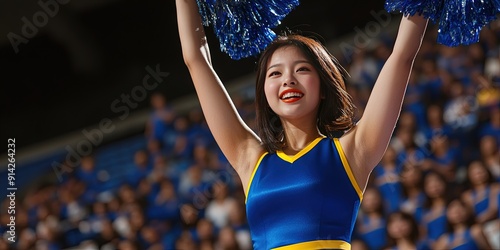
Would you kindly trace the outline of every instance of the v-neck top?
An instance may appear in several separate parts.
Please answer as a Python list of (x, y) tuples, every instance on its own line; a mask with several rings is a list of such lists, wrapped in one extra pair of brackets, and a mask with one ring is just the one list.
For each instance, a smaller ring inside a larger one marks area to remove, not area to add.
[(332, 139), (321, 137), (316, 139), (296, 154), (291, 156), (280, 151), (271, 154), (265, 153), (259, 159), (250, 178), (246, 203), (247, 213), (254, 249), (350, 249), (351, 236), (362, 197), (362, 192), (357, 183), (338, 139)]

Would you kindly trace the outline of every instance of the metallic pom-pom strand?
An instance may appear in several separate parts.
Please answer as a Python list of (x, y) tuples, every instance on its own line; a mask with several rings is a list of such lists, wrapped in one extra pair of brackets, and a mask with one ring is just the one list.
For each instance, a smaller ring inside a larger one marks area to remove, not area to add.
[(233, 59), (239, 59), (259, 54), (277, 35), (270, 29), (277, 26), (285, 16), (289, 14), (291, 10), (299, 4), (299, 0), (289, 0), (285, 1), (271, 0), (197, 0), (202, 21), (205, 26), (213, 25), (214, 31), (220, 42), (220, 46), (221, 50), (227, 53)]
[(500, 11), (500, 0), (407, 0), (387, 0), (385, 4), (386, 10), (390, 12), (400, 12), (406, 15), (412, 15), (419, 14), (439, 24), (438, 43), (450, 46), (467, 45), (478, 42), (481, 28), (496, 18), (496, 14)]

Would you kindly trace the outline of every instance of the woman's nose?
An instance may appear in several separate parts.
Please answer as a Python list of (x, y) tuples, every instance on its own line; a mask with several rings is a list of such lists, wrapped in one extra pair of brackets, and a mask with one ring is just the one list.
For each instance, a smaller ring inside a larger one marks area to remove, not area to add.
[(283, 83), (283, 86), (294, 85), (296, 84), (296, 79), (292, 76), (288, 77), (287, 77)]

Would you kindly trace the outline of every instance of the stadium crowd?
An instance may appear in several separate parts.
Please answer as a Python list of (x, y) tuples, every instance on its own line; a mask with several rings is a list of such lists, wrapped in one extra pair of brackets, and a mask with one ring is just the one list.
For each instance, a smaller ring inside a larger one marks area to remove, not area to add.
[[(481, 42), (465, 47), (450, 48), (436, 44), (432, 31), (427, 36), (416, 60), (397, 127), (385, 156), (373, 172), (364, 196), (353, 236), (352, 249), (451, 249), (458, 245), (500, 249), (500, 96), (500, 25), (497, 21), (481, 33)], [(102, 188), (109, 178), (95, 167), (98, 159), (92, 156), (84, 157), (74, 172), (63, 180), (28, 190), (16, 212), (17, 244), (9, 244), (5, 237), (0, 240), (0, 249), (151, 249), (252, 249), (252, 244), (245, 214), (245, 198), (239, 179), (217, 147), (200, 110), (196, 109), (184, 114), (177, 114), (160, 92), (151, 96), (152, 112), (145, 128), (146, 147), (134, 153), (134, 168), (121, 175), (116, 188)], [(377, 42), (350, 55), (337, 56), (350, 74), (347, 86), (357, 106), (357, 117), (361, 116), (372, 86), (390, 52), (391, 44), (382, 36)], [(253, 99), (233, 96), (236, 107), (243, 119), (252, 127), (255, 119)], [(8, 215), (2, 213), (0, 230), (5, 236)]]

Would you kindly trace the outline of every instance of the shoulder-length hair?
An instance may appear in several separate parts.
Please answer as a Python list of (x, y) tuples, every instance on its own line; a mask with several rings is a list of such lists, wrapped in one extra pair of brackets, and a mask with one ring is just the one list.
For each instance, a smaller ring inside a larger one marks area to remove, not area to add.
[(387, 248), (395, 247), (397, 244), (396, 240), (389, 235), (388, 230), (389, 224), (393, 222), (396, 218), (399, 218), (409, 223), (410, 225), (410, 235), (408, 235), (408, 237), (411, 241), (413, 244), (418, 245), (417, 244), (419, 237), (419, 230), (418, 225), (414, 217), (411, 215), (405, 212), (399, 211), (391, 213), (388, 217), (387, 222), (386, 233), (388, 237), (388, 243)]
[(320, 102), (317, 117), (317, 125), (319, 132), (330, 138), (338, 137), (354, 126), (354, 113), (355, 107), (350, 96), (346, 90), (345, 84), (343, 78), (344, 69), (340, 65), (336, 59), (331, 55), (323, 45), (314, 39), (294, 34), (288, 35), (280, 36), (267, 47), (260, 57), (257, 67), (256, 90), (256, 119), (258, 134), (262, 141), (263, 146), (267, 151), (271, 153), (282, 149), (284, 145), (284, 133), (280, 118), (270, 107), (266, 98), (264, 91), (267, 65), (274, 52), (280, 48), (290, 46), (294, 46), (301, 50), (319, 74), (320, 82), (320, 91), (323, 97)]

